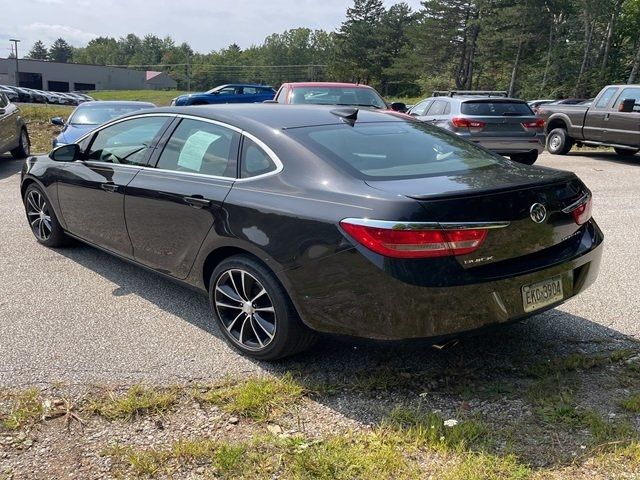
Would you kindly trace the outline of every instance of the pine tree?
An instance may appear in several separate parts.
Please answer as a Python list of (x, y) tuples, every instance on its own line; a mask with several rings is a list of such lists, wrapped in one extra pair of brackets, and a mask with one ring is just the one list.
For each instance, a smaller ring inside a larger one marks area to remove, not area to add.
[(40, 40), (37, 40), (27, 55), (26, 58), (41, 60), (46, 60), (48, 57), (48, 51), (44, 43)]
[(64, 39), (58, 38), (52, 45), (48, 53), (48, 58), (52, 61), (66, 63), (72, 58), (73, 54), (73, 47), (67, 43)]

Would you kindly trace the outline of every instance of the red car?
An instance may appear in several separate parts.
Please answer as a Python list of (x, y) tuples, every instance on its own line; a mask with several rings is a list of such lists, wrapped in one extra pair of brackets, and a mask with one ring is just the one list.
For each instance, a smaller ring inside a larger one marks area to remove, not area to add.
[(398, 112), (406, 112), (406, 104), (399, 102), (388, 104), (375, 89), (367, 85), (348, 83), (326, 82), (293, 82), (282, 84), (272, 102), (286, 104), (341, 105), (345, 106), (368, 107), (373, 109), (390, 110)]

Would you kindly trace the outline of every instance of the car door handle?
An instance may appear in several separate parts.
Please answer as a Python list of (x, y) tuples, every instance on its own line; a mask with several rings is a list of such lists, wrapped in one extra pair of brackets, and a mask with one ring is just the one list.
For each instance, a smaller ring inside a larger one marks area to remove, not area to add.
[(100, 188), (106, 191), (111, 192), (117, 192), (119, 188), (119, 186), (113, 183), (105, 183), (100, 185)]
[(206, 207), (211, 205), (211, 201), (203, 198), (204, 197), (197, 195), (199, 196), (184, 197), (185, 202), (195, 208), (201, 208)]
[(604, 118), (604, 121), (608, 121), (610, 116), (610, 113), (607, 113)]

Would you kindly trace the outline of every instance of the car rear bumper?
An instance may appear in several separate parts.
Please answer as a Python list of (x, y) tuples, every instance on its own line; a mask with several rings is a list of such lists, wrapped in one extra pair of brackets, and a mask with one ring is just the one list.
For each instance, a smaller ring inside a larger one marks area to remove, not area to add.
[(495, 137), (479, 138), (469, 137), (468, 140), (494, 152), (502, 154), (523, 153), (529, 152), (534, 150), (541, 154), (544, 149), (544, 135), (541, 134), (534, 137), (519, 138), (509, 137)]
[[(285, 284), (305, 324), (318, 331), (381, 340), (444, 337), (489, 326), (520, 320), (554, 307), (575, 296), (594, 282), (598, 274), (602, 252), (602, 235), (596, 227), (597, 235), (593, 247), (581, 255), (550, 267), (523, 274), (500, 279), (450, 287), (423, 287), (410, 284), (395, 277), (388, 258), (378, 267), (356, 249), (341, 252), (315, 263), (279, 273)], [(525, 312), (521, 287), (550, 279), (559, 275), (562, 280), (564, 295), (562, 300), (532, 312)], [(439, 272), (428, 272), (435, 276)]]

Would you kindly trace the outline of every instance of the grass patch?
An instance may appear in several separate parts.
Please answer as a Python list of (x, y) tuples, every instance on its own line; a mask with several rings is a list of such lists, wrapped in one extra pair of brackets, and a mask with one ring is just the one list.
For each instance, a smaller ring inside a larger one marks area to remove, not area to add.
[(579, 371), (584, 371), (624, 361), (634, 356), (635, 352), (630, 349), (618, 349), (605, 354), (590, 355), (579, 353), (575, 353), (565, 357), (555, 358), (535, 365), (530, 369), (530, 373), (537, 377), (541, 377), (563, 373)]
[(179, 388), (152, 388), (141, 385), (135, 385), (128, 390), (123, 394), (116, 394), (112, 392), (105, 395), (89, 399), (83, 409), (93, 414), (99, 415), (109, 420), (122, 419), (130, 419), (138, 415), (151, 414), (162, 414), (172, 409), (177, 403), (179, 399)]
[(203, 393), (199, 392), (195, 396), (198, 401), (214, 404), (220, 406), (229, 413), (240, 415), (260, 422), (269, 420), (302, 399), (305, 390), (289, 373), (280, 378), (253, 378), (237, 384), (227, 384), (219, 387), (215, 387)]
[(71, 106), (65, 106), (45, 104), (21, 104), (19, 108), (24, 118), (27, 123), (40, 122), (49, 124), (52, 117), (60, 116), (66, 119), (71, 113), (75, 107)]
[(9, 394), (7, 399), (0, 406), (0, 425), (7, 430), (16, 430), (33, 425), (41, 419), (43, 412), (42, 401), (39, 390), (33, 388), (14, 394)]
[(97, 100), (111, 100), (134, 101), (144, 101), (153, 103), (157, 106), (168, 106), (172, 99), (186, 92), (182, 92), (174, 90), (165, 91), (159, 90), (105, 90), (103, 91), (97, 91), (89, 92), (90, 95)]
[(620, 406), (625, 409), (635, 413), (640, 413), (640, 394), (634, 394), (629, 396), (625, 399), (620, 402)]
[(399, 433), (408, 442), (414, 442), (420, 445), (425, 445), (440, 451), (460, 451), (485, 446), (489, 443), (488, 428), (481, 422), (474, 419), (469, 419), (456, 420), (456, 424), (452, 426), (445, 425), (445, 421), (438, 413), (421, 411), (404, 407), (396, 407), (384, 423)]
[(469, 453), (464, 455), (460, 462), (446, 469), (440, 477), (444, 480), (525, 480), (531, 477), (533, 471), (528, 467), (521, 464), (514, 455), (508, 455), (503, 457), (482, 453)]

